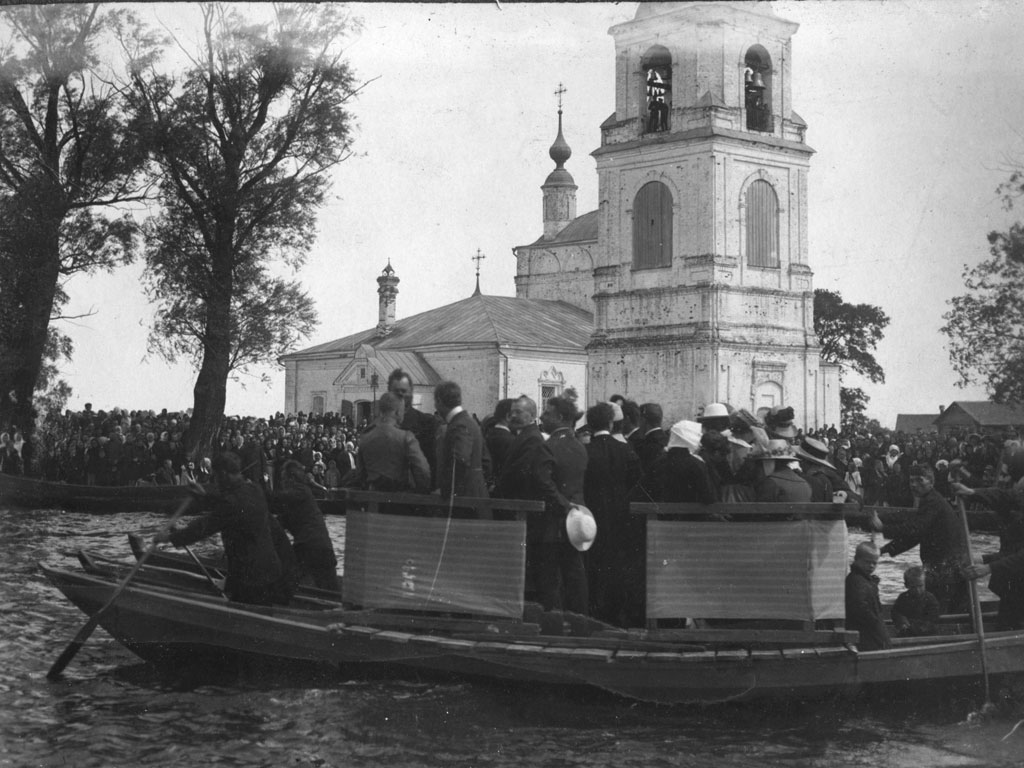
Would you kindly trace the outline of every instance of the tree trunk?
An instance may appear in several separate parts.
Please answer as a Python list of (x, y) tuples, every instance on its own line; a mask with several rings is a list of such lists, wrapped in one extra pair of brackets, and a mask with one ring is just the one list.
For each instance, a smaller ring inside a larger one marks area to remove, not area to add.
[(231, 337), (230, 315), (232, 284), (230, 246), (221, 245), (214, 256), (213, 283), (206, 306), (206, 320), (203, 359), (194, 387), (194, 404), (188, 432), (184, 439), (189, 457), (196, 461), (203, 456), (212, 456), (214, 443), (223, 419), (226, 402), (226, 383), (230, 371)]
[(10, 240), (4, 244), (7, 251), (0, 259), (5, 260), (2, 270), (3, 288), (0, 292), (0, 429), (18, 429), (27, 437), (34, 431), (36, 414), (33, 399), (43, 360), (60, 272), (59, 219), (37, 216), (15, 236), (17, 242), (16, 251)]

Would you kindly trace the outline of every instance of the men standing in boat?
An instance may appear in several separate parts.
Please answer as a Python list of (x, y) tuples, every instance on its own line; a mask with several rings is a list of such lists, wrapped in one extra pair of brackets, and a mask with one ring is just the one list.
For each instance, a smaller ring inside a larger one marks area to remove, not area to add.
[(920, 544), (920, 559), (927, 572), (927, 581), (938, 600), (943, 612), (960, 612), (968, 609), (967, 586), (961, 575), (960, 569), (967, 561), (967, 545), (962, 528), (952, 507), (934, 488), (934, 472), (929, 466), (916, 465), (910, 471), (910, 488), (915, 498), (915, 511), (906, 519), (903, 512), (886, 512), (881, 519), (877, 512), (872, 514), (871, 526), (891, 539), (881, 550), (881, 554), (896, 556)]
[(270, 493), (272, 508), (281, 524), (290, 535), (301, 581), (322, 589), (340, 593), (340, 584), (336, 573), (337, 560), (323, 514), (318, 506), (306, 477), (305, 468), (297, 461), (289, 459), (282, 468), (282, 487)]
[(438, 438), (437, 479), (443, 498), (464, 497), (488, 498), (486, 478), (490, 461), (480, 428), (468, 412), (463, 409), (461, 389), (456, 382), (446, 381), (436, 386), (434, 394), (435, 408), (447, 425), (443, 435)]
[(883, 649), (892, 645), (883, 620), (879, 592), (879, 577), (874, 575), (879, 556), (878, 550), (871, 543), (863, 542), (856, 547), (854, 559), (845, 582), (845, 614), (846, 628), (861, 633), (857, 646), (860, 651), (867, 651)]
[[(556, 426), (553, 420), (548, 425), (557, 433), (546, 444), (536, 423), (537, 407), (533, 400), (524, 395), (515, 400), (510, 411), (509, 424), (516, 436), (499, 476), (494, 495), (499, 498), (545, 501), (544, 512), (529, 514), (527, 522), (527, 591), (536, 593), (545, 611), (564, 608), (586, 614), (588, 597), (585, 571), (580, 554), (568, 542), (565, 527), (565, 519), (574, 502), (559, 489), (563, 486), (571, 494), (578, 491), (582, 500), (583, 475), (586, 464), (586, 451), (575, 439), (570, 428), (565, 429), (566, 437), (561, 436), (561, 416)], [(569, 460), (576, 452), (569, 444), (563, 452), (560, 443), (570, 437), (582, 453), (581, 457)], [(561, 466), (557, 466), (551, 445), (559, 445), (560, 452), (566, 454)], [(567, 427), (573, 424), (570, 416)]]
[(403, 418), (404, 400), (399, 395), (389, 392), (381, 396), (378, 406), (378, 415), (373, 426), (360, 437), (360, 449), (357, 455), (357, 469), (342, 482), (347, 485), (356, 485), (370, 490), (385, 492), (406, 491), (429, 492), (431, 479), (429, 464), (414, 434), (400, 427)]
[(435, 441), (438, 430), (438, 425), (433, 415), (424, 413), (413, 407), (413, 383), (410, 375), (400, 368), (393, 370), (388, 379), (388, 392), (398, 396), (404, 401), (404, 411), (399, 422), (400, 429), (411, 431), (418, 441), (421, 451), (426, 458), (431, 470), (431, 488), (436, 487), (436, 458)]
[(194, 486), (200, 506), (208, 511), (183, 528), (157, 534), (152, 541), (156, 544), (169, 542), (176, 546), (186, 546), (217, 533), (221, 534), (228, 563), (228, 574), (225, 587), (228, 598), (238, 602), (267, 605), (275, 603), (286, 604), (290, 597), (287, 578), (274, 546), (271, 530), (270, 514), (262, 490), (242, 476), (237, 455), (224, 451), (213, 458), (214, 481), (209, 488)]

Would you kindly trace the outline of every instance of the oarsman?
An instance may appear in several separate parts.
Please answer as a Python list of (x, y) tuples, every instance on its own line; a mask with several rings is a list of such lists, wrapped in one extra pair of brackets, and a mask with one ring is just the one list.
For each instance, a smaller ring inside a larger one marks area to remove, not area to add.
[(437, 412), (445, 422), (446, 426), (443, 437), (438, 439), (437, 478), (442, 497), (448, 499), (454, 496), (461, 497), (488, 498), (486, 479), (490, 469), (490, 459), (479, 427), (471, 415), (463, 409), (461, 389), (456, 382), (446, 381), (437, 385), (434, 392), (435, 407)]
[(301, 582), (335, 592), (340, 592), (340, 583), (336, 573), (337, 560), (324, 517), (307, 482), (305, 469), (298, 461), (290, 460), (284, 465), (282, 473), (282, 487), (271, 494), (271, 508), (284, 528), (292, 536), (292, 544)]
[(963, 564), (967, 563), (967, 545), (962, 527), (949, 503), (934, 488), (934, 474), (930, 467), (918, 465), (910, 469), (910, 488), (916, 500), (914, 511), (887, 512), (880, 518), (876, 512), (872, 514), (871, 523), (873, 528), (892, 540), (881, 548), (881, 553), (894, 557), (919, 545), (921, 561), (925, 568), (930, 589), (938, 599), (943, 612), (964, 612), (967, 608), (967, 588), (960, 571)]
[(413, 432), (400, 428), (403, 415), (404, 400), (396, 394), (388, 392), (381, 397), (378, 406), (378, 415), (372, 427), (363, 433), (357, 458), (357, 469), (350, 473), (342, 482), (347, 485), (358, 485), (370, 490), (386, 492), (405, 491), (427, 492), (430, 488), (430, 467)]
[(388, 377), (388, 392), (400, 396), (404, 403), (404, 410), (399, 425), (402, 429), (411, 431), (418, 441), (421, 451), (426, 458), (431, 470), (431, 488), (437, 487), (436, 476), (436, 447), (435, 443), (438, 430), (438, 422), (432, 415), (421, 412), (412, 406), (414, 390), (411, 376), (402, 369), (395, 369)]
[(194, 486), (200, 508), (207, 511), (183, 528), (157, 534), (153, 540), (154, 544), (168, 542), (176, 546), (186, 546), (217, 533), (221, 534), (228, 565), (228, 572), (225, 589), (229, 599), (239, 602), (257, 604), (287, 603), (290, 597), (290, 589), (272, 539), (270, 515), (262, 490), (242, 476), (237, 456), (227, 451), (213, 458), (214, 482), (208, 487)]

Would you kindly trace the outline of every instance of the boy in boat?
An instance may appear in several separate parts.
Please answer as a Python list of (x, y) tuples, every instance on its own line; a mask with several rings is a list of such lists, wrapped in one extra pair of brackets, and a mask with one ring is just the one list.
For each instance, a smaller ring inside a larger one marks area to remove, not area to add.
[(210, 511), (195, 519), (184, 528), (159, 532), (153, 539), (154, 544), (169, 542), (176, 546), (186, 546), (220, 532), (229, 565), (225, 589), (229, 598), (237, 602), (267, 605), (276, 603), (287, 604), (291, 595), (290, 580), (276, 550), (272, 533), (270, 515), (262, 489), (243, 477), (237, 455), (226, 452), (215, 456), (212, 463), (214, 482), (207, 488), (197, 485), (193, 487), (201, 507)]
[(869, 651), (890, 648), (891, 642), (883, 620), (879, 595), (879, 578), (874, 575), (879, 556), (878, 550), (871, 543), (863, 542), (856, 547), (854, 560), (845, 582), (845, 613), (847, 629), (860, 632), (859, 651)]
[(898, 596), (892, 610), (893, 623), (901, 637), (917, 637), (935, 634), (937, 621), (940, 614), (940, 608), (937, 598), (926, 590), (925, 572), (921, 566), (913, 566), (904, 571), (904, 583), (907, 590)]

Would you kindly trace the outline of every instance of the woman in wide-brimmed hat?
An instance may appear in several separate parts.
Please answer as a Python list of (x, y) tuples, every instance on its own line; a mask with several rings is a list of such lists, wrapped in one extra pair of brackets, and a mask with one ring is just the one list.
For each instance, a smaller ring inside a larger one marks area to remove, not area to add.
[(750, 458), (761, 463), (764, 477), (754, 487), (755, 501), (773, 503), (780, 502), (799, 503), (810, 502), (812, 498), (812, 489), (805, 479), (794, 470), (791, 465), (798, 464), (798, 458), (794, 448), (786, 439), (771, 439), (766, 447), (750, 454)]

